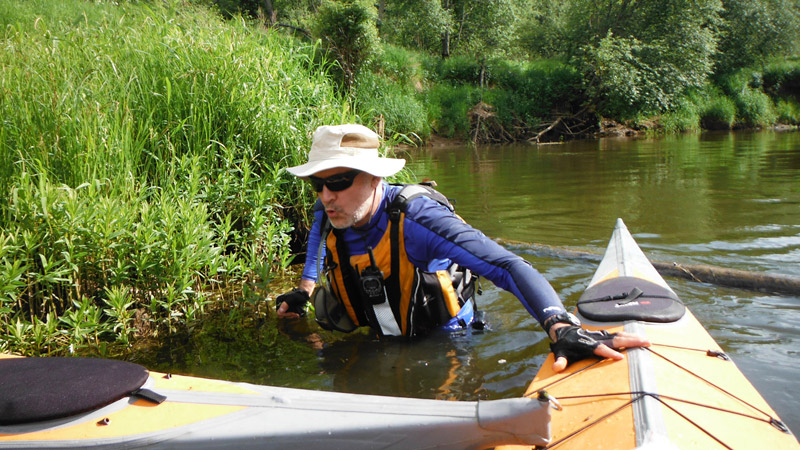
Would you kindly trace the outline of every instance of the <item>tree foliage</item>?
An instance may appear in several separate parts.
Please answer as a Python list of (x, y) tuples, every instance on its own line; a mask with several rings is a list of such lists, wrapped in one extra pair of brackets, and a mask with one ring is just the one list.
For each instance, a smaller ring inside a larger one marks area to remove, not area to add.
[(443, 5), (450, 10), (454, 18), (453, 33), (451, 48), (458, 53), (472, 55), (482, 58), (504, 54), (508, 48), (513, 36), (513, 24), (523, 3), (516, 0), (443, 0)]
[[(287, 23), (290, 28), (312, 28), (340, 63), (345, 86), (351, 86), (359, 69), (375, 51), (377, 39), (402, 47), (420, 50), (433, 57), (441, 57), (440, 68), (451, 56), (459, 62), (452, 67), (469, 71), (455, 78), (481, 84), (493, 76), (486, 73), (493, 58), (534, 59), (559, 59), (582, 71), (586, 101), (601, 114), (624, 119), (663, 113), (680, 107), (681, 98), (694, 89), (703, 89), (713, 75), (713, 83), (720, 83), (721, 76), (745, 67), (764, 65), (778, 57), (794, 55), (800, 48), (800, 0), (567, 0), (556, 2), (549, 0), (373, 0), (372, 4), (358, 0), (195, 0), (230, 4), (238, 2), (249, 11), (270, 7), (276, 21)], [(795, 91), (793, 84), (781, 83), (781, 91)], [(377, 10), (377, 33), (371, 27)], [(450, 70), (442, 72), (448, 80)]]
[(754, 64), (764, 63), (770, 57), (792, 54), (800, 48), (800, 11), (796, 0), (724, 0), (725, 8), (721, 15), (722, 19), (720, 51), (717, 56), (717, 71), (723, 73)]
[(510, 48), (515, 35), (515, 28), (527, 7), (526, 0), (384, 0), (380, 2), (381, 20), (381, 31), (386, 40), (395, 44), (418, 48), (430, 53), (447, 57), (453, 54), (476, 56), (482, 58), (505, 54)]
[(324, 0), (312, 24), (314, 36), (321, 39), (326, 48), (330, 51), (339, 64), (343, 74), (343, 80), (346, 90), (350, 89), (361, 66), (367, 62), (380, 50), (379, 41), (376, 25), (377, 17), (377, 10), (369, 0), (354, 0), (340, 1)]
[(519, 47), (520, 53), (525, 54), (532, 58), (549, 58), (563, 56), (566, 52), (566, 16), (572, 6), (570, 2), (554, 2), (547, 0), (531, 0), (525, 15), (519, 18), (515, 27), (515, 45)]
[(451, 12), (444, 8), (441, 0), (384, 0), (379, 11), (379, 21), (381, 34), (387, 42), (397, 45), (419, 49), (432, 54), (440, 54), (442, 47), (442, 40), (452, 29), (454, 20)]
[(569, 34), (573, 36), (573, 43), (583, 43), (572, 51), (584, 67), (585, 77), (589, 82), (587, 87), (603, 113), (619, 116), (628, 116), (640, 113), (657, 113), (669, 109), (686, 89), (699, 87), (705, 84), (713, 69), (714, 58), (717, 51), (717, 32), (722, 6), (720, 0), (647, 0), (636, 2), (625, 0), (611, 0), (604, 2), (585, 0), (576, 2), (576, 8), (571, 11)]

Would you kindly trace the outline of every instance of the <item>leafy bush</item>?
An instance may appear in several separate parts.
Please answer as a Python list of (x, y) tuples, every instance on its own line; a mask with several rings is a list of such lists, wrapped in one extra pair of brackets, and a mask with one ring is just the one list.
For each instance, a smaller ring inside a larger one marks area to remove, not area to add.
[(774, 63), (768, 65), (763, 73), (763, 81), (764, 91), (773, 96), (791, 96), (796, 99), (800, 99), (800, 61), (795, 60), (791, 61), (781, 61)]
[(797, 100), (791, 99), (783, 99), (778, 101), (775, 107), (775, 112), (779, 123), (790, 125), (800, 125), (800, 104)]
[(602, 3), (587, 1), (574, 2), (575, 7), (568, 10), (567, 35), (581, 64), (590, 97), (596, 103), (601, 114), (622, 119), (657, 114), (670, 110), (687, 89), (703, 87), (712, 71), (718, 36), (714, 31), (723, 5), (717, 0), (666, 0), (642, 2), (614, 2)]
[(473, 58), (465, 56), (454, 56), (446, 59), (436, 59), (436, 64), (429, 71), (434, 74), (437, 81), (445, 81), (456, 84), (480, 85), (481, 68), (480, 64)]
[[(575, 68), (557, 60), (542, 60), (535, 63), (521, 64), (513, 64), (506, 60), (496, 60), (489, 65), (490, 81), (498, 88), (510, 91), (511, 100), (507, 105), (520, 114), (530, 118), (535, 117), (539, 118), (549, 116), (555, 112), (565, 113), (574, 112), (575, 108), (580, 106), (584, 98), (581, 75)], [(499, 103), (498, 108), (503, 109)]]
[(587, 77), (596, 77), (596, 81), (588, 86), (589, 94), (599, 102), (599, 112), (612, 117), (628, 118), (643, 114), (654, 114), (669, 110), (684, 91), (689, 88), (702, 86), (706, 81), (706, 76), (710, 71), (710, 62), (706, 60), (697, 62), (698, 66), (689, 70), (685, 61), (675, 55), (676, 50), (663, 42), (643, 42), (635, 38), (616, 37), (610, 33), (595, 46), (588, 47), (585, 59)]

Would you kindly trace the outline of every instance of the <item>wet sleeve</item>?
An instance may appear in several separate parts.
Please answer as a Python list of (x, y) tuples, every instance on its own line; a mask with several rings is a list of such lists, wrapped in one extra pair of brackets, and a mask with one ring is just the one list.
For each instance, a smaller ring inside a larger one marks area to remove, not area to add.
[(323, 257), (325, 253), (325, 244), (323, 243), (320, 249), (321, 235), (321, 225), (323, 221), (324, 211), (321, 203), (318, 199), (313, 208), (313, 212), (314, 218), (306, 247), (306, 260), (303, 272), (301, 278), (316, 282), (318, 265), (321, 267), (323, 261), (319, 260), (321, 254)]
[(427, 198), (420, 198), (410, 203), (407, 208), (404, 230), (407, 253), (412, 262), (419, 267), (426, 267), (428, 262), (435, 259), (448, 258), (491, 281), (497, 286), (510, 292), (518, 298), (529, 313), (541, 323), (548, 317), (565, 310), (560, 298), (547, 280), (525, 260), (509, 251), (463, 221), (446, 208)]

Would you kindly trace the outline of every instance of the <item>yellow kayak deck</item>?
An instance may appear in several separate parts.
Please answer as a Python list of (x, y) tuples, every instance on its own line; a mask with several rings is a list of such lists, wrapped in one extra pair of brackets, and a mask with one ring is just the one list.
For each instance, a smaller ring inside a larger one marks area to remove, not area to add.
[[(586, 360), (570, 366), (563, 373), (554, 373), (551, 368), (554, 361), (551, 353), (526, 392), (526, 396), (535, 396), (543, 389), (561, 404), (562, 410), (553, 410), (551, 418), (552, 442), (547, 448), (572, 449), (632, 449), (648, 445), (657, 445), (661, 448), (692, 449), (785, 449), (800, 448), (794, 436), (779, 429), (770, 422), (778, 419), (776, 414), (732, 361), (708, 354), (709, 350), (721, 353), (721, 349), (689, 311), (677, 324), (651, 324), (640, 326), (636, 332), (647, 337), (653, 345), (648, 349), (627, 349), (625, 360)], [(643, 359), (638, 369), (654, 377), (649, 383), (655, 390), (631, 388), (630, 360), (634, 358)], [(650, 425), (649, 435), (637, 436), (633, 410), (648, 402), (649, 419), (657, 425)]]

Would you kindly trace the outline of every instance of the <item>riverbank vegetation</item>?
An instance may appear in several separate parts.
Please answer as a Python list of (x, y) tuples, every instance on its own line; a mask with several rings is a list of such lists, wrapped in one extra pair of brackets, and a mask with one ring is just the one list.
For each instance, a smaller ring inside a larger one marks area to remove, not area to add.
[[(424, 141), (432, 134), (477, 142), (548, 141), (622, 133), (664, 133), (799, 125), (800, 87), (797, 52), (800, 45), (800, 14), (795, 0), (609, 1), (568, 0), (564, 2), (507, 0), (480, 2), (465, 0), (298, 1), (270, 0), (227, 0), (215, 2), (224, 13), (247, 13), (274, 29), (305, 30), (303, 36), (317, 36), (342, 68), (340, 77), (355, 101), (356, 111), (365, 118), (383, 118), (388, 132)], [(318, 18), (337, 23), (339, 34), (319, 31)], [(365, 32), (364, 23), (375, 24)]]
[(19, 350), (34, 354), (97, 346), (106, 341), (128, 344), (133, 337), (189, 329), (210, 305), (254, 309), (266, 295), (263, 287), (289, 263), (291, 222), (303, 220), (309, 196), (304, 185), (283, 172), (283, 167), (301, 162), (309, 143), (308, 128), (327, 123), (356, 120), (328, 78), (328, 63), (318, 59), (316, 47), (235, 21), (225, 22), (210, 10), (181, 3), (107, 3), (72, 0), (59, 1), (16, 1), (13, 8), (3, 8), (0, 86), (3, 123), (0, 133), (0, 188), (5, 197), (0, 212), (0, 351)]
[(238, 0), (194, 1), (6, 0), (0, 11), (0, 115), (0, 190), (6, 197), (0, 209), (0, 350), (39, 354), (99, 348), (111, 343), (127, 346), (138, 338), (191, 330), (211, 308), (237, 316), (265, 314), (270, 282), (287, 268), (300, 239), (314, 193), (282, 168), (304, 161), (312, 129), (326, 123), (361, 122), (378, 129), (389, 142), (422, 143), (435, 135), (478, 142), (544, 141), (600, 135), (609, 129), (679, 131), (800, 124), (800, 60), (796, 59), (798, 24), (796, 3), (787, 0), (630, 2), (586, 2), (427, 0), (340, 1)]

